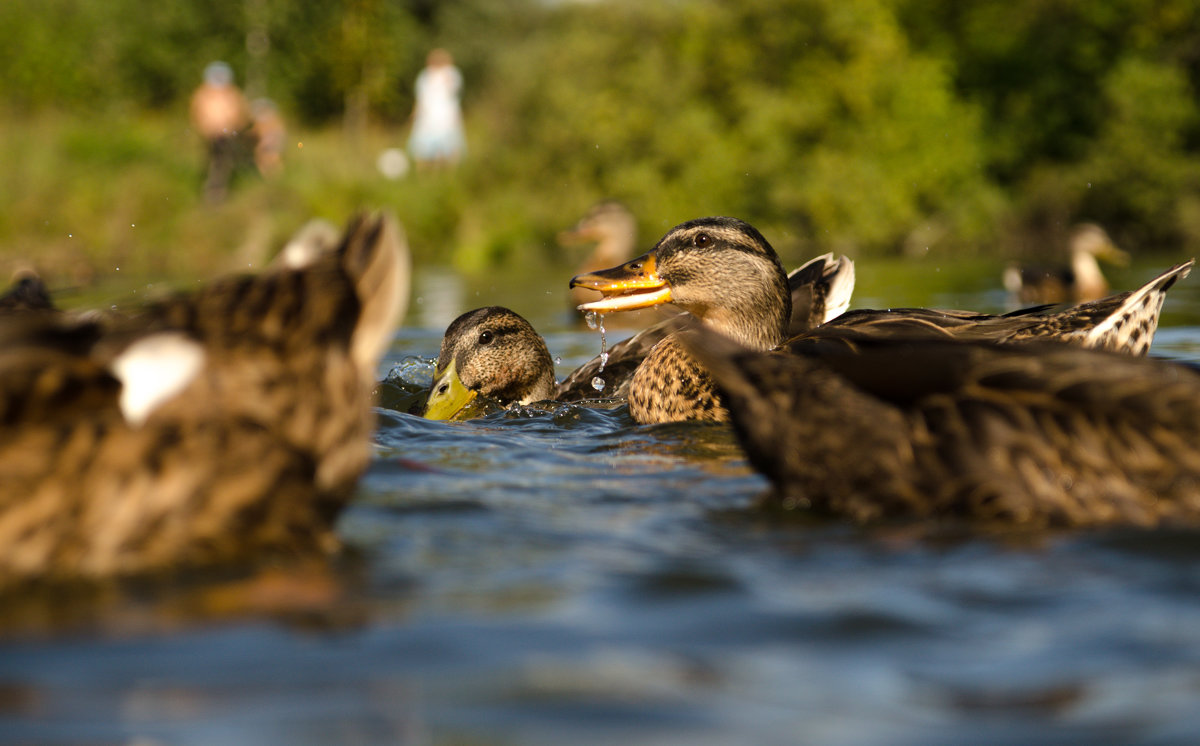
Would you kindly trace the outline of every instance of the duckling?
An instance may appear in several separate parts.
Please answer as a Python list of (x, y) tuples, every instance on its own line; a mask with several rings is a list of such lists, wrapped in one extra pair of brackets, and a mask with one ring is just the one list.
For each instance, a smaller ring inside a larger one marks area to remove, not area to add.
[[(734, 218), (716, 217), (689, 221), (670, 230), (650, 252), (616, 268), (574, 277), (571, 282), (604, 292), (604, 299), (583, 305), (582, 309), (605, 313), (667, 303), (680, 307), (700, 323), (753, 350), (774, 349), (788, 339), (791, 298), (779, 259), (765, 238), (751, 225)], [(1050, 314), (1042, 307), (997, 317), (967, 312), (914, 309), (850, 312), (819, 327), (852, 328), (860, 334), (891, 335), (902, 329), (904, 334), (1012, 342), (1034, 337), (1045, 337), (1086, 346), (1121, 347), (1131, 353), (1143, 353), (1150, 343), (1166, 289), (1191, 269), (1191, 261), (1168, 271), (1137, 292)], [(654, 347), (634, 374), (628, 388), (631, 415), (639, 422), (648, 423), (699, 419), (724, 420), (726, 416), (709, 376), (674, 338), (668, 337)]]
[(1040, 527), (1121, 524), (1150, 526), (1169, 520), (1200, 518), (1200, 373), (1186, 365), (1042, 341), (1020, 345), (827, 333), (823, 330), (788, 345), (786, 353), (752, 351), (712, 331), (697, 328), (681, 335), (685, 347), (714, 378), (747, 458), (773, 485), (765, 505), (788, 509), (803, 508), (866, 522), (900, 517), (966, 519)]
[[(482, 397), (505, 407), (545, 400), (572, 402), (594, 399), (601, 395), (593, 383), (599, 376), (604, 382), (604, 395), (610, 398), (626, 398), (631, 377), (656, 343), (691, 323), (688, 316), (682, 314), (662, 321), (612, 346), (604, 357), (598, 355), (555, 384), (553, 364), (544, 340), (527, 320), (508, 308), (493, 306), (470, 310), (453, 321), (444, 334), (424, 417), (437, 420), (454, 419), (473, 414), (472, 405)], [(794, 308), (788, 326), (790, 333), (799, 333), (839, 316), (848, 307), (854, 284), (854, 266), (848, 258), (825, 254), (806, 263), (786, 277)]]
[(351, 222), (338, 246), (300, 267), (218, 280), (190, 293), (167, 298), (109, 325), (69, 316), (27, 316), (0, 319), (0, 553), (0, 586), (36, 579), (89, 579), (233, 562), (276, 553), (328, 552), (338, 545), (332, 527), (369, 460), (377, 363), (390, 342), (408, 293), (408, 253), (397, 222), (388, 217), (362, 217)]
[(1100, 268), (1097, 258), (1123, 266), (1129, 263), (1129, 255), (1117, 247), (1105, 230), (1095, 223), (1083, 223), (1074, 228), (1069, 239), (1070, 265), (1056, 268), (1010, 265), (1004, 270), (1003, 281), (1006, 290), (1021, 303), (1050, 303), (1081, 302), (1099, 299), (1109, 292), (1110, 287)]

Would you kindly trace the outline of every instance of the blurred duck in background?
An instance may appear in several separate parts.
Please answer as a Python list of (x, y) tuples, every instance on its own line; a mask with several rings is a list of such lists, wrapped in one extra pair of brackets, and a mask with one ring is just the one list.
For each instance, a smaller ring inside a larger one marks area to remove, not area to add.
[(8, 316), (0, 319), (0, 554), (0, 587), (37, 579), (89, 579), (331, 551), (338, 545), (332, 527), (368, 463), (378, 362), (406, 305), (410, 272), (407, 245), (397, 222), (387, 215), (355, 218), (331, 249), (253, 276), (222, 279), (103, 324), (83, 316), (51, 314)]
[(1003, 275), (1003, 286), (1016, 301), (1023, 304), (1081, 302), (1099, 299), (1109, 292), (1110, 287), (1102, 272), (1097, 259), (1121, 266), (1128, 265), (1129, 255), (1117, 247), (1105, 230), (1092, 222), (1077, 225), (1072, 231), (1069, 240), (1070, 266), (1057, 267), (1009, 265)]
[(34, 271), (28, 268), (17, 270), (14, 274), (10, 288), (0, 295), (0, 316), (16, 313), (29, 312), (54, 311), (55, 307), (48, 290), (40, 276)]

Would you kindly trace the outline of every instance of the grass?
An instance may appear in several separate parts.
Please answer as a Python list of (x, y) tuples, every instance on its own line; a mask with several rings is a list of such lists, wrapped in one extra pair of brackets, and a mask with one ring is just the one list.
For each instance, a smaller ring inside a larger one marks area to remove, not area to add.
[(60, 114), (41, 114), (32, 118), (0, 117), (0, 157), (7, 166), (0, 175), (0, 268), (6, 275), (29, 265), (45, 275), (52, 286), (110, 283), (117, 274), (139, 278), (167, 278), (178, 282), (262, 266), (304, 222), (319, 216), (340, 225), (361, 208), (388, 208), (400, 215), (417, 260), (446, 262), (463, 220), (463, 186), (456, 174), (440, 174), (389, 181), (375, 167), (376, 154), (400, 143), (400, 133), (378, 130), (350, 139), (339, 129), (290, 132), (283, 174), (266, 180), (250, 166), (237, 171), (228, 199), (220, 205), (205, 204), (201, 192), (205, 156), (198, 138), (188, 128), (185, 116), (113, 116), (84, 120)]

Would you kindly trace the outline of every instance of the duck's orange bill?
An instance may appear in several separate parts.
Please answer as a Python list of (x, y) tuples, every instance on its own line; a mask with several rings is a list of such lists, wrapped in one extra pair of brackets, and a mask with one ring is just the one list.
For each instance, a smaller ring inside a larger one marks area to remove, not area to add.
[(672, 302), (670, 287), (657, 275), (655, 254), (651, 252), (614, 268), (575, 276), (570, 282), (570, 288), (580, 287), (597, 290), (604, 296), (599, 300), (579, 305), (578, 310), (602, 313), (633, 310)]

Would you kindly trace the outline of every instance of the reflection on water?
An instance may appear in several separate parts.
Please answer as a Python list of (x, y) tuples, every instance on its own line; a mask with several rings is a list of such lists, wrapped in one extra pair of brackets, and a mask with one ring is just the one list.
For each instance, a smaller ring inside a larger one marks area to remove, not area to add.
[[(9, 635), (0, 645), (0, 744), (51, 743), (156, 744), (608, 744), (820, 743), (829, 744), (1194, 743), (1200, 725), (1200, 531), (1181, 529), (1024, 533), (899, 524), (864, 529), (832, 521), (770, 515), (748, 507), (766, 484), (744, 463), (728, 430), (714, 425), (636, 426), (624, 406), (537, 405), (464, 423), (427, 422), (405, 412), (428, 375), (445, 324), (477, 301), (473, 291), (433, 272), (416, 288), (410, 320), (380, 368), (384, 400), (374, 462), (339, 530), (350, 550), (340, 563), (313, 569), (273, 565), (255, 571), (64, 593), (0, 608)], [(1172, 292), (1154, 353), (1200, 363), (1200, 282), (1191, 277)], [(557, 297), (520, 310), (545, 332), (561, 376), (599, 351), (598, 335), (568, 327)], [(997, 310), (1005, 299), (981, 278), (982, 291), (909, 296), (898, 284), (894, 305), (927, 304)]]
[(443, 267), (423, 267), (416, 271), (413, 278), (412, 298), (409, 311), (409, 324), (414, 326), (435, 329), (444, 329), (464, 310), (463, 299), (465, 292), (465, 284), (461, 276), (451, 269)]

